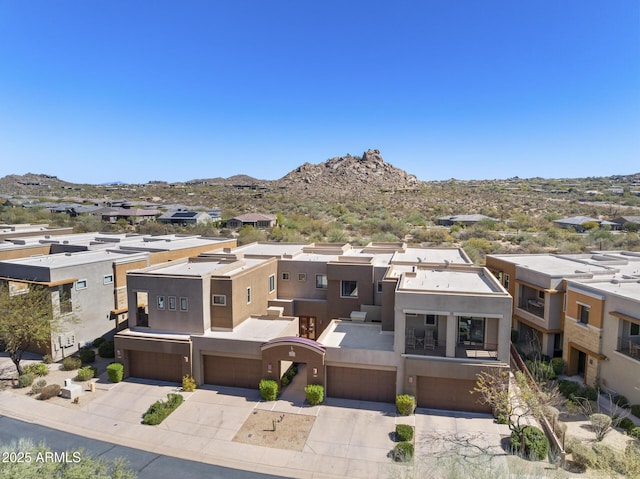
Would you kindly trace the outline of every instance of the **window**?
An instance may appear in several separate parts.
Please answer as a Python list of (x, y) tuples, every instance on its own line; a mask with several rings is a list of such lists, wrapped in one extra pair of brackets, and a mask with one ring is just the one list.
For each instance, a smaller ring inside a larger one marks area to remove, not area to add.
[(275, 275), (270, 275), (269, 278), (269, 292), (271, 293), (275, 291)]
[(425, 324), (428, 325), (435, 325), (436, 323), (436, 315), (431, 314), (427, 314), (426, 317)]
[(186, 297), (180, 297), (180, 311), (188, 311), (188, 298)]
[(327, 279), (327, 275), (321, 274), (317, 274), (315, 279), (316, 283), (316, 288), (321, 289), (327, 289), (328, 282)]
[(538, 293), (538, 297), (539, 299), (544, 301), (545, 297), (545, 292), (543, 290), (539, 290)]
[(105, 275), (103, 279), (103, 284), (107, 285), (108, 284), (112, 284), (113, 282), (113, 275)]
[(579, 322), (583, 324), (588, 324), (589, 320), (589, 306), (588, 306), (580, 304), (578, 306), (578, 312)]
[(377, 293), (382, 293), (383, 291), (383, 285), (382, 281), (378, 281), (377, 284)]
[(172, 311), (175, 311), (176, 309), (176, 298), (173, 296), (169, 296), (168, 299), (168, 309)]
[(343, 280), (341, 282), (341, 297), (357, 297), (358, 295), (357, 281)]
[(282, 280), (284, 280), (286, 281), (290, 279), (290, 273), (288, 272), (283, 272), (282, 275)]
[(165, 308), (165, 300), (164, 296), (157, 296), (157, 309), (160, 310), (164, 310)]
[(246, 292), (247, 304), (250, 304), (251, 302), (251, 288), (249, 287), (247, 287)]
[(632, 336), (636, 336), (640, 335), (640, 324), (632, 323), (630, 325), (630, 335)]
[(71, 296), (72, 284), (64, 284), (58, 290), (60, 306), (60, 313), (63, 314), (71, 313), (73, 309), (72, 304)]
[(459, 343), (464, 344), (474, 343), (475, 344), (484, 344), (485, 318), (469, 317), (459, 317)]
[(306, 273), (299, 273), (298, 276), (298, 281), (305, 282), (307, 278)]
[(87, 287), (87, 280), (78, 280), (76, 283), (76, 288), (77, 290), (86, 289)]
[(212, 304), (214, 305), (221, 306), (225, 306), (226, 304), (226, 295), (213, 295), (212, 298)]
[(510, 277), (509, 275), (505, 273), (503, 277), (504, 278), (503, 282), (504, 288), (508, 290), (509, 288)]

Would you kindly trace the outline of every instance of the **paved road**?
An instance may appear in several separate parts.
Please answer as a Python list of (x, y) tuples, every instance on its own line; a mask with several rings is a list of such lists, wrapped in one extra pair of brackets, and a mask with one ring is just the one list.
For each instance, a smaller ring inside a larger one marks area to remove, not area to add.
[(234, 479), (266, 479), (282, 477), (239, 470), (166, 456), (102, 441), (91, 439), (42, 426), (21, 421), (4, 416), (0, 416), (0, 443), (7, 444), (19, 438), (30, 438), (35, 445), (44, 442), (50, 449), (57, 452), (68, 451), (76, 451), (81, 448), (88, 454), (94, 457), (101, 457), (111, 460), (118, 457), (125, 458), (129, 463), (130, 468), (138, 472), (138, 479), (194, 479), (211, 478)]

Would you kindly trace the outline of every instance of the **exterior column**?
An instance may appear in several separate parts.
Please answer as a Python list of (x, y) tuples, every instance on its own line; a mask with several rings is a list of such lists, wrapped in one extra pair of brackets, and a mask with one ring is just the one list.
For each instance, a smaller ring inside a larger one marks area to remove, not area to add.
[(447, 323), (446, 346), (446, 357), (455, 358), (456, 347), (457, 331), (458, 327), (457, 320), (456, 316), (450, 313), (447, 318)]

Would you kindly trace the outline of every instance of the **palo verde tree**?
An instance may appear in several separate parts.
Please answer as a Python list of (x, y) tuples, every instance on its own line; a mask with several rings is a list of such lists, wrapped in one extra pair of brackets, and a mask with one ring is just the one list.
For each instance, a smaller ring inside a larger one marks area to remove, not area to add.
[(9, 286), (8, 282), (4, 281), (0, 285), (0, 340), (15, 365), (19, 375), (23, 373), (20, 363), (25, 351), (45, 348), (50, 344), (52, 331), (57, 331), (59, 326), (59, 317), (53, 313), (51, 292), (49, 288), (44, 286), (31, 284), (13, 291)]

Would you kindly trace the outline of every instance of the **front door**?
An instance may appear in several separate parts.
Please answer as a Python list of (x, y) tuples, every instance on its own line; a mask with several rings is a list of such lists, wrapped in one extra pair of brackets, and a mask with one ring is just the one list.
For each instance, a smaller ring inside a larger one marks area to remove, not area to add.
[(300, 337), (316, 340), (316, 317), (308, 316), (299, 316), (299, 333)]

